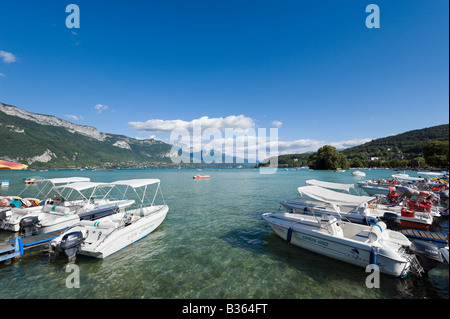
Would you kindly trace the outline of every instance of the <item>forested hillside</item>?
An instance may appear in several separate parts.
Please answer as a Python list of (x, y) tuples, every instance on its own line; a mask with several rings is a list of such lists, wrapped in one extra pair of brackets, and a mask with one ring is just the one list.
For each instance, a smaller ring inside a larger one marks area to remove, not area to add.
[[(376, 139), (364, 144), (343, 150), (339, 152), (345, 156), (347, 163), (340, 163), (340, 166), (357, 167), (388, 167), (392, 168), (405, 167), (417, 168), (424, 167), (439, 167), (448, 169), (449, 155), (449, 124), (445, 124), (432, 127), (410, 131), (393, 136)], [(302, 154), (296, 154), (280, 155), (278, 158), (279, 167), (300, 167), (309, 165), (311, 157), (314, 153), (304, 153)]]

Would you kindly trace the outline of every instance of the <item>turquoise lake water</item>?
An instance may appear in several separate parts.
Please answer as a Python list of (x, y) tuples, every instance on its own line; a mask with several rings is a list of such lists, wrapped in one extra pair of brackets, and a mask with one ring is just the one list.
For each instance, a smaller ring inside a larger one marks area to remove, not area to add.
[[(136, 299), (140, 298), (195, 299), (201, 298), (222, 299), (236, 298), (243, 299), (339, 299), (367, 298), (374, 299), (412, 298), (449, 299), (449, 269), (443, 265), (432, 270), (426, 278), (409, 277), (404, 279), (397, 279), (382, 275), (379, 288), (368, 289), (365, 284), (367, 274), (364, 269), (309, 252), (288, 244), (275, 234), (261, 218), (262, 213), (280, 210), (279, 200), (299, 198), (296, 188), (305, 185), (305, 181), (312, 178), (331, 182), (354, 183), (362, 179), (388, 178), (396, 172), (392, 170), (364, 170), (367, 177), (353, 177), (350, 170), (343, 173), (329, 171), (281, 170), (274, 174), (261, 174), (255, 169), (203, 169), (201, 173), (194, 169), (148, 169), (148, 170), (84, 171), (67, 170), (51, 171), (0, 171), (0, 179), (8, 179), (12, 182), (8, 188), (0, 188), (0, 196), (18, 194), (25, 186), (21, 178), (37, 175), (47, 178), (78, 176), (88, 177), (97, 182), (108, 182), (125, 179), (144, 178), (160, 178), (164, 198), (170, 209), (166, 219), (153, 233), (143, 239), (103, 260), (78, 256), (75, 262), (80, 271), (80, 288), (66, 288), (66, 279), (69, 275), (65, 270), (67, 261), (62, 254), (52, 263), (45, 253), (32, 253), (8, 265), (0, 264), (0, 298), (107, 298)], [(445, 234), (448, 230), (448, 218), (441, 218), (439, 231)], [(211, 175), (211, 180), (192, 180), (193, 174)], [(2, 242), (13, 234), (2, 232), (0, 236)]]

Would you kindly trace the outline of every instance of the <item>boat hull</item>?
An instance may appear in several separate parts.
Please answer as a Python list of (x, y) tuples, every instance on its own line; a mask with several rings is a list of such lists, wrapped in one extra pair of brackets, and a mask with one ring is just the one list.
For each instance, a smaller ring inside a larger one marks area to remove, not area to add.
[[(284, 239), (289, 239), (290, 243), (306, 250), (331, 258), (360, 267), (366, 268), (371, 262), (371, 256), (372, 246), (361, 242), (344, 240), (340, 238), (335, 238), (319, 232), (300, 227), (290, 226), (288, 222), (281, 222), (276, 220), (276, 218), (270, 218), (270, 214), (264, 214), (263, 218), (278, 236)], [(381, 273), (395, 277), (402, 278), (406, 277), (409, 272), (410, 264), (408, 260), (404, 258), (391, 257), (387, 252), (386, 255), (380, 250), (377, 257), (377, 264)], [(292, 228), (292, 233), (288, 237), (289, 228)]]
[(92, 248), (87, 244), (82, 245), (79, 255), (103, 259), (121, 250), (152, 233), (164, 220), (169, 210), (168, 206), (164, 206), (160, 211), (148, 215), (129, 226), (114, 231), (101, 243)]

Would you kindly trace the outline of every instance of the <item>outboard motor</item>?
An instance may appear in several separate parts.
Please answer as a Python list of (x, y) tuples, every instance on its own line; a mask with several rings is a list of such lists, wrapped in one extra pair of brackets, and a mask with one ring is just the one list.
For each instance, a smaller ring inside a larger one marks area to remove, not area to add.
[(59, 245), (59, 248), (64, 251), (68, 258), (69, 262), (73, 260), (73, 259), (79, 251), (82, 243), (84, 242), (85, 238), (84, 239), (83, 234), (81, 231), (77, 231), (64, 235)]
[(388, 227), (397, 227), (399, 223), (399, 219), (397, 214), (395, 213), (385, 212), (383, 215), (383, 217), (381, 219), (385, 222)]
[(7, 216), (6, 217), (6, 212), (4, 211), (0, 211), (0, 226), (2, 226), (5, 221)]
[(29, 236), (35, 234), (37, 230), (39, 224), (39, 220), (37, 216), (28, 216), (21, 219), (19, 224), (20, 228), (19, 230), (23, 232), (25, 236)]
[(411, 244), (410, 249), (416, 256), (420, 264), (426, 273), (427, 273), (438, 265), (438, 264), (443, 262), (442, 256), (437, 246), (429, 242), (418, 240), (413, 240)]

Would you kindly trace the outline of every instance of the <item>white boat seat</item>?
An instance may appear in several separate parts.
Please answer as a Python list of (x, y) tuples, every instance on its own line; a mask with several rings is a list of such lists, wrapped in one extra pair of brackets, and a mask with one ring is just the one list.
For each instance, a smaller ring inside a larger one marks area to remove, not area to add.
[(43, 208), (44, 212), (56, 212), (60, 213), (67, 214), (74, 212), (80, 207), (78, 206), (68, 206), (50, 205), (45, 205)]
[(361, 242), (368, 242), (369, 240), (369, 231), (367, 230), (363, 230), (351, 238), (353, 240)]

